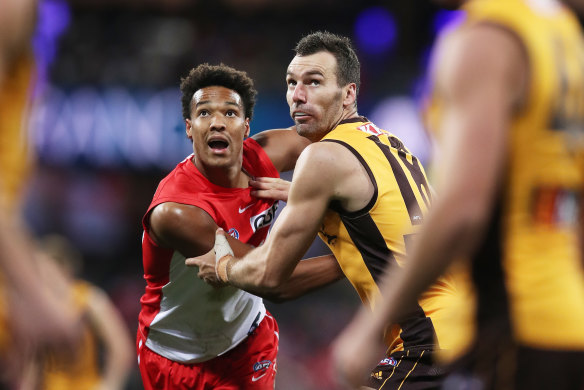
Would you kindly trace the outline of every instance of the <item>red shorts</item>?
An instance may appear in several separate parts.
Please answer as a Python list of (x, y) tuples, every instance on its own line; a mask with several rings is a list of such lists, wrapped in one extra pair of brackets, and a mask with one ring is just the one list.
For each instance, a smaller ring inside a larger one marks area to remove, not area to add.
[(159, 355), (145, 346), (143, 339), (139, 333), (137, 341), (139, 368), (145, 390), (205, 390), (209, 389), (226, 390), (248, 389), (253, 390), (271, 390), (275, 389), (276, 359), (278, 348), (278, 326), (275, 319), (267, 312), (265, 317), (251, 335), (233, 349), (222, 355), (210, 360), (201, 363), (185, 364), (173, 361)]

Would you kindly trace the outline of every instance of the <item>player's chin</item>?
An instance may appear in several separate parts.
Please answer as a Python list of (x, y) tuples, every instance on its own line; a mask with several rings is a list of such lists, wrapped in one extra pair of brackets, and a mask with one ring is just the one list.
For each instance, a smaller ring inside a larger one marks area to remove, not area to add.
[(207, 165), (219, 167), (223, 167), (231, 165), (234, 163), (233, 152), (227, 148), (226, 150), (218, 151), (213, 150), (209, 153), (208, 153), (206, 157), (206, 161)]
[(296, 122), (296, 130), (299, 135), (307, 138), (310, 139), (314, 132), (314, 125), (303, 122), (303, 123)]

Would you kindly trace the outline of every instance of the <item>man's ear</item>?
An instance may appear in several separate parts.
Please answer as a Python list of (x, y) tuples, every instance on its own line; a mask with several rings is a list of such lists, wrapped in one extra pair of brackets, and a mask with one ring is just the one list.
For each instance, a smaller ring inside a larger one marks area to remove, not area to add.
[(192, 141), (193, 140), (192, 131), (192, 127), (191, 120), (187, 118), (185, 121), (185, 128), (186, 134), (188, 139)]
[(245, 138), (249, 137), (250, 131), (250, 122), (249, 118), (245, 118), (245, 129), (244, 138)]
[(343, 106), (346, 107), (354, 105), (356, 100), (356, 84), (354, 83), (349, 83), (348, 85), (344, 87), (344, 93)]

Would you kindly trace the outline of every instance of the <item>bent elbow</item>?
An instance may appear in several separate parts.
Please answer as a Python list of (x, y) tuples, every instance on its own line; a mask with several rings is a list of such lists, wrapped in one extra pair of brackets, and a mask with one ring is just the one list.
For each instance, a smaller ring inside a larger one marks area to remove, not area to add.
[(281, 286), (282, 282), (279, 277), (273, 276), (264, 275), (260, 281), (259, 287), (263, 290), (267, 292), (270, 292), (275, 290), (279, 287)]
[(285, 278), (279, 270), (275, 269), (271, 269), (267, 263), (262, 271), (260, 276), (258, 279), (260, 288), (267, 293), (273, 293), (285, 282)]

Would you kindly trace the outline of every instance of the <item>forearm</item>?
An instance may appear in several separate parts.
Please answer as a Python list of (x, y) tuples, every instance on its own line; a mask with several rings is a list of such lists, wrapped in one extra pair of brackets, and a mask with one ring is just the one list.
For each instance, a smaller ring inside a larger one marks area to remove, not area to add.
[(128, 332), (122, 319), (117, 314), (115, 319), (109, 316), (106, 320), (115, 321), (115, 326), (111, 325), (109, 330), (110, 334), (110, 341), (106, 347), (106, 354), (105, 365), (102, 378), (102, 383), (106, 386), (103, 388), (113, 390), (117, 389), (121, 390), (124, 389), (132, 367), (134, 353), (131, 341), (127, 335)]
[(288, 273), (285, 268), (275, 269), (269, 265), (270, 252), (266, 247), (262, 246), (252, 250), (242, 257), (231, 257), (225, 260), (223, 268), (220, 264), (217, 269), (223, 269), (223, 272), (218, 271), (220, 278), (231, 285), (259, 296), (267, 296), (276, 292), (292, 273), (291, 269)]
[(267, 241), (261, 246), (253, 250), (242, 258), (230, 258), (225, 264), (225, 276), (229, 284), (247, 291), (253, 291), (258, 294), (262, 295), (276, 292), (287, 282), (302, 257), (312, 242), (312, 238), (316, 235), (316, 227), (308, 230), (305, 225), (284, 223), (290, 212), (288, 206), (282, 213)]
[(99, 390), (105, 389), (112, 390), (122, 390), (125, 386), (127, 380), (132, 366), (133, 358), (133, 344), (123, 319), (115, 306), (109, 299), (106, 293), (97, 287), (94, 287), (88, 300), (87, 313), (90, 322), (104, 350), (104, 363)]
[(335, 258), (332, 254), (301, 260), (296, 267), (288, 280), (269, 294), (265, 294), (263, 297), (274, 302), (281, 302), (297, 298), (319, 288), (324, 287), (343, 278), (344, 275)]
[(227, 240), (231, 248), (234, 253), (234, 257), (241, 258), (248, 254), (248, 253), (254, 249), (254, 247), (253, 246), (243, 242), (231, 236), (227, 235)]
[(125, 357), (119, 356), (116, 358), (111, 358), (106, 362), (104, 372), (101, 383), (103, 389), (114, 390), (121, 390), (125, 388), (125, 385), (128, 379), (131, 368), (131, 359), (129, 362)]

